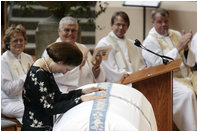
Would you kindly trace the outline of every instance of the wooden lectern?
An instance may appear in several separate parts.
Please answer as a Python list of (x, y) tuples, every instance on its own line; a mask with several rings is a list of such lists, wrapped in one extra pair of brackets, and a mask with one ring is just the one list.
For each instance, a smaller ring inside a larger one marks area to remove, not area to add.
[(182, 60), (181, 59), (177, 59), (177, 60), (172, 61), (167, 64), (163, 64), (156, 66), (150, 67), (140, 71), (131, 74), (126, 78), (122, 78), (120, 83), (125, 84), (132, 83), (132, 86), (136, 89), (143, 93), (145, 97), (149, 100), (153, 108), (155, 114), (158, 130), (163, 131), (169, 131), (173, 130), (173, 105), (172, 107), (173, 101), (173, 94), (172, 90), (173, 82), (173, 76), (172, 71), (179, 68)]

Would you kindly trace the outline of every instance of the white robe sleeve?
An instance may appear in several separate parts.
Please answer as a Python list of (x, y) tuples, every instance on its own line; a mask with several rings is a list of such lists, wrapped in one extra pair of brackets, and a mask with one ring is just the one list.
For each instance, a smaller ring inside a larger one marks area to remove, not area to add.
[(192, 50), (191, 47), (189, 47), (188, 52), (187, 58), (185, 57), (183, 58), (183, 62), (190, 67), (193, 67), (195, 65), (196, 61), (195, 57), (196, 59), (195, 55)]
[(192, 41), (191, 42), (191, 49), (195, 56), (195, 60), (197, 63), (197, 32), (193, 37)]
[[(171, 49), (171, 50), (164, 54), (163, 51), (157, 41), (153, 36), (149, 35), (144, 41), (143, 44), (146, 48), (158, 54), (167, 56), (173, 58), (173, 59), (180, 58), (180, 56), (177, 49), (175, 47)], [(153, 66), (158, 65), (163, 63), (162, 58), (145, 50), (142, 50), (142, 54), (144, 58), (147, 65), (148, 66)]]
[(189, 47), (187, 58), (184, 57), (184, 63), (189, 66), (192, 67), (194, 66), (197, 61), (197, 32), (193, 37), (193, 38)]
[(3, 60), (1, 60), (1, 88), (3, 92), (4, 90), (4, 94), (5, 92), (7, 96), (14, 97), (20, 94), (21, 94), (23, 86), (25, 81), (26, 75), (23, 76), (16, 80), (13, 80), (12, 74), (10, 70), (9, 66), (7, 62)]
[[(124, 74), (128, 72), (124, 69), (120, 69), (116, 63), (115, 58), (115, 50), (112, 48), (110, 52), (107, 60), (104, 60), (102, 61), (102, 65), (106, 74), (106, 81), (114, 82), (115, 83), (119, 83), (121, 78), (123, 75)], [(107, 44), (104, 40), (103, 38), (97, 45), (96, 48), (109, 45), (111, 44)]]

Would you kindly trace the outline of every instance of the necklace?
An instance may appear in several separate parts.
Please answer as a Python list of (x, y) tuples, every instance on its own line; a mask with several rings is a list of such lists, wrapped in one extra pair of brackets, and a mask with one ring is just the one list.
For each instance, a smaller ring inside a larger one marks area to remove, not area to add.
[(45, 60), (46, 59), (42, 58), (43, 62), (44, 62), (47, 69), (51, 74), (51, 72), (49, 68), (48, 65)]

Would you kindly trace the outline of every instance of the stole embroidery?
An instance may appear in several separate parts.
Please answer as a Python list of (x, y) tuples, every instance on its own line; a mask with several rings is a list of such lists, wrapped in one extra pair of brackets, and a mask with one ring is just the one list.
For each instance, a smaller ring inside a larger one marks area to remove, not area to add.
[(102, 96), (106, 96), (106, 99), (100, 100), (94, 100), (94, 102), (91, 113), (90, 118), (89, 130), (92, 131), (105, 131), (105, 125), (106, 113), (108, 109), (109, 103), (109, 97), (117, 98), (122, 100), (134, 107), (139, 111), (148, 123), (152, 131), (152, 126), (150, 121), (149, 119), (141, 109), (141, 108), (134, 103), (131, 102), (121, 97), (113, 95), (110, 94), (111, 89), (113, 84), (111, 83), (100, 83), (96, 86), (99, 87), (101, 87), (107, 90), (105, 91), (100, 91), (95, 93), (95, 95)]
[(95, 95), (100, 96), (104, 96), (108, 97), (105, 99), (95, 100), (94, 101), (91, 113), (90, 118), (89, 130), (92, 131), (104, 131), (105, 129), (105, 122), (106, 114), (109, 104), (109, 100), (108, 96), (109, 96), (111, 88), (112, 88), (112, 83), (100, 83), (96, 86), (99, 87), (106, 89), (106, 91), (100, 91), (95, 93)]

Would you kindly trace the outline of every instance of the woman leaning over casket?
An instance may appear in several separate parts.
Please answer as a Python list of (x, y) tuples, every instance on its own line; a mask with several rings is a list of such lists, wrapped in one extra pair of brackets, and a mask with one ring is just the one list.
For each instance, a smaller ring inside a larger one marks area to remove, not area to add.
[(94, 87), (82, 90), (78, 90), (72, 91), (67, 94), (62, 94), (59, 89), (54, 79), (53, 73), (63, 73), (63, 74), (81, 64), (82, 58), (83, 56), (81, 52), (78, 47), (72, 44), (64, 42), (58, 42), (48, 46), (46, 50), (49, 56), (42, 58), (38, 59), (31, 67), (27, 75), (25, 83), (24, 82), (23, 96), (25, 108), (23, 120), (22, 130), (32, 130), (30, 131), (37, 130), (41, 131), (44, 130), (52, 130), (53, 124), (53, 119), (54, 115), (58, 114), (63, 113), (82, 102), (91, 100), (96, 99), (104, 99), (105, 97), (90, 95), (83, 96), (81, 95), (97, 91), (104, 90), (100, 88)]

